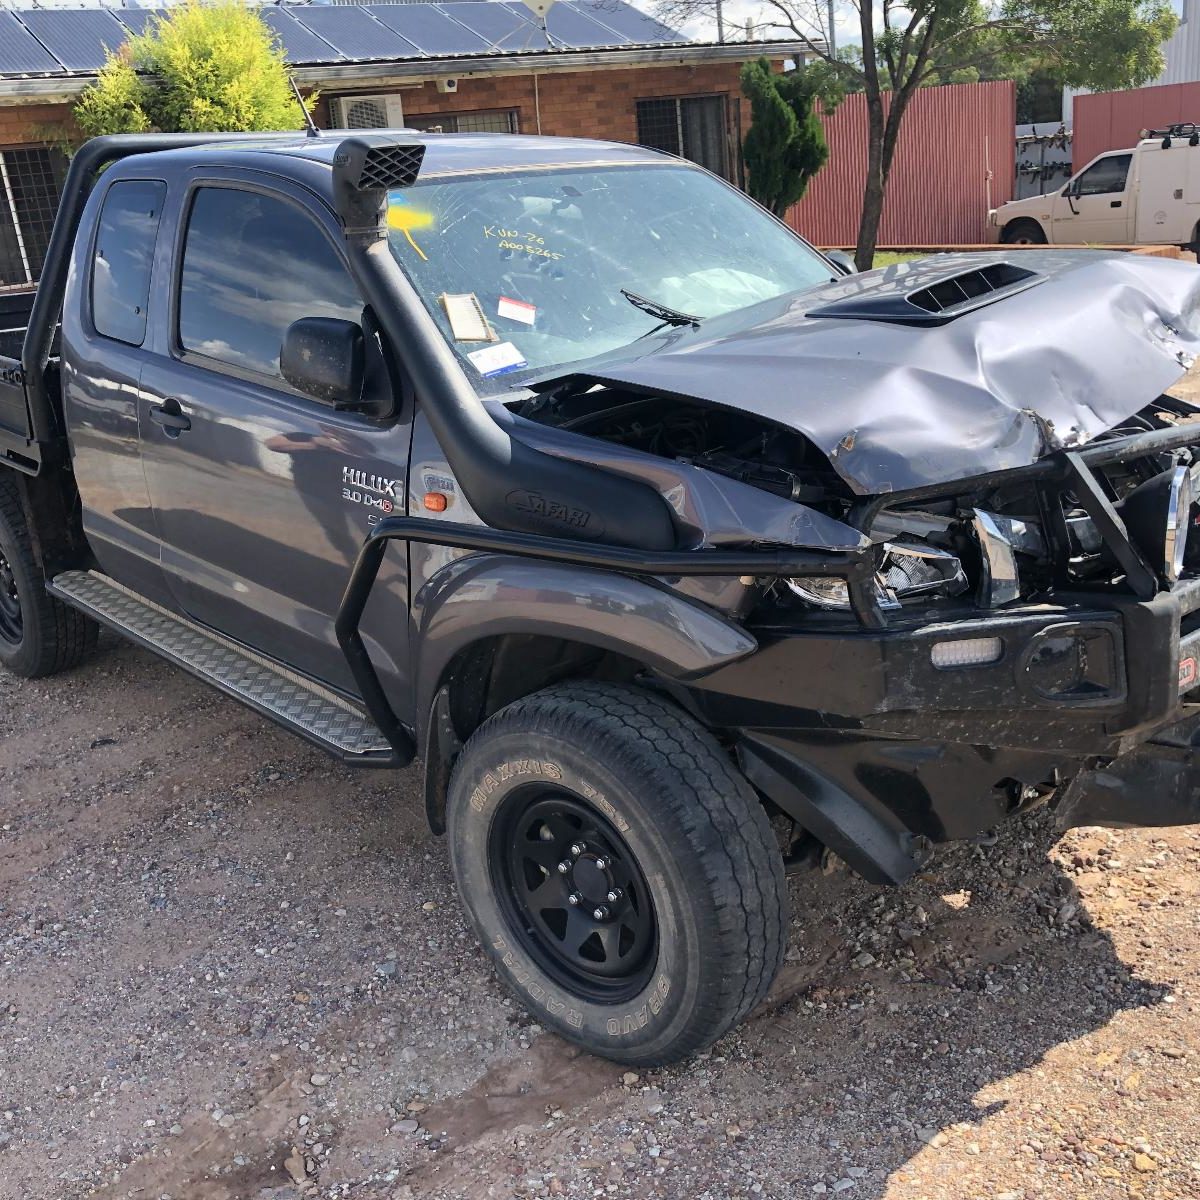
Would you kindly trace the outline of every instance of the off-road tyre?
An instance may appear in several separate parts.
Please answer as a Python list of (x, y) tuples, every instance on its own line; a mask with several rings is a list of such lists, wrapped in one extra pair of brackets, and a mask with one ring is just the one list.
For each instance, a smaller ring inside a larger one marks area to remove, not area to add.
[(1043, 245), (1047, 243), (1045, 231), (1038, 221), (1028, 218), (1018, 218), (1006, 225), (1001, 233), (1000, 242), (1007, 245), (1023, 244), (1028, 245)]
[[(626, 1064), (655, 1065), (675, 1061), (709, 1046), (763, 1000), (783, 958), (788, 922), (787, 892), (780, 849), (756, 794), (712, 736), (674, 705), (633, 687), (580, 681), (552, 687), (512, 703), (485, 722), (471, 737), (452, 770), (447, 803), (449, 849), (460, 896), (479, 937), (501, 976), (539, 1021), (595, 1054)], [(584, 962), (569, 943), (592, 918), (591, 910), (566, 905), (588, 887), (587, 905), (605, 903), (599, 892), (616, 881), (618, 901), (609, 922), (621, 925), (617, 935), (601, 927), (589, 942), (594, 954), (603, 936), (629, 950), (598, 963)], [(653, 921), (653, 933), (643, 937), (647, 902)], [(589, 973), (608, 970), (614, 978), (592, 979)], [(561, 945), (556, 929), (566, 923)]]
[(99, 630), (97, 623), (48, 594), (43, 575), (36, 562), (18, 489), (11, 480), (0, 477), (0, 666), (24, 678), (41, 678), (75, 667), (96, 645)]

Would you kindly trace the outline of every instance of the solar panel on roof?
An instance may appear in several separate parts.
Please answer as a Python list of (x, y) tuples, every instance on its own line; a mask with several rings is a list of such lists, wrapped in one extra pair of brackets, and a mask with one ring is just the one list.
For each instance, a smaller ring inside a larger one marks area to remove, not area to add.
[(258, 10), (264, 21), (277, 36), (288, 64), (323, 63), (337, 61), (341, 56), (333, 46), (303, 25), (289, 12), (279, 7), (265, 6)]
[[(624, 45), (630, 43), (628, 38), (599, 24), (573, 5), (564, 2), (555, 4), (548, 12), (546, 18), (546, 28), (553, 44), (571, 49)], [(503, 7), (514, 9), (524, 6), (506, 2)]]
[(132, 34), (139, 35), (144, 33), (152, 20), (165, 15), (165, 9), (149, 9), (124, 8), (110, 11)]
[(522, 6), (512, 6), (490, 0), (454, 0), (446, 7), (455, 20), (467, 26), (488, 42), (489, 46), (501, 53), (517, 53), (524, 50), (545, 50), (548, 44), (540, 27), (534, 23), (530, 12)]
[(490, 47), (490, 43), (433, 5), (425, 3), (392, 3), (365, 6), (367, 11), (426, 54), (449, 56), (486, 52)]
[(579, 0), (574, 6), (597, 22), (622, 34), (636, 44), (680, 43), (687, 40), (683, 35), (647, 14), (620, 0)]
[(96, 9), (63, 10), (41, 9), (22, 10), (21, 20), (29, 30), (68, 71), (94, 71), (102, 66), (109, 51), (116, 52), (127, 38), (126, 29), (106, 10)]
[(62, 67), (18, 20), (10, 11), (0, 9), (0, 74), (9, 75), (61, 73)]
[(425, 58), (412, 44), (374, 18), (360, 6), (342, 5), (324, 7), (306, 6), (295, 18), (332, 45), (345, 57), (353, 60)]

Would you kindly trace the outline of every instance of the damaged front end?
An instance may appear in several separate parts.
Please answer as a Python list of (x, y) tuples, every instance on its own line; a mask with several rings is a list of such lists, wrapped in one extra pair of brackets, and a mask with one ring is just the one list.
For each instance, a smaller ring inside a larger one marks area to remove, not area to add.
[[(1169, 824), (1200, 819), (1193, 742), (1200, 742), (1200, 408), (1162, 393), (1183, 375), (1200, 346), (1200, 272), (1188, 265), (1089, 254), (1023, 255), (1020, 268), (986, 256), (867, 276), (664, 335), (660, 346), (548, 382), (517, 410), (496, 413), (515, 435), (558, 457), (578, 456), (657, 486), (692, 547), (785, 544), (822, 550), (848, 570), (780, 580), (666, 581), (738, 616), (759, 642), (758, 653), (675, 690), (680, 700), (733, 739), (747, 775), (771, 801), (871, 879), (896, 881), (915, 871), (931, 842), (972, 835), (1014, 811), (1054, 799), (1063, 823)], [(852, 588), (850, 567), (866, 560), (875, 586)]]

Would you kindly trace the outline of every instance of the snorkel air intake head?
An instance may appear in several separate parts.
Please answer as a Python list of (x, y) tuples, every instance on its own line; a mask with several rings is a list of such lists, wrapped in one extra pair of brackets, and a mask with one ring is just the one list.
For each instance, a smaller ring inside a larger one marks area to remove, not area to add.
[(370, 234), (382, 237), (386, 232), (387, 191), (412, 186), (417, 180), (425, 152), (424, 144), (398, 142), (392, 134), (364, 134), (341, 140), (333, 157), (333, 187), (335, 206), (348, 234)]

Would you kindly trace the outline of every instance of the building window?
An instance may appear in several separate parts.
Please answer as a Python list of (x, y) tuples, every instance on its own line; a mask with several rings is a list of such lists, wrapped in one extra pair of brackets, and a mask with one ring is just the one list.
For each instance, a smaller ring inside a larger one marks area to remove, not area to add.
[(26, 287), (38, 280), (44, 260), (67, 166), (65, 157), (60, 151), (47, 147), (22, 147), (0, 151), (0, 287)]
[(720, 95), (649, 99), (636, 101), (637, 139), (641, 145), (685, 157), (725, 178), (730, 178), (727, 133), (726, 96)]
[(519, 133), (517, 111), (512, 109), (457, 113), (405, 116), (405, 125), (416, 130), (449, 133), (490, 132), (503, 133)]

